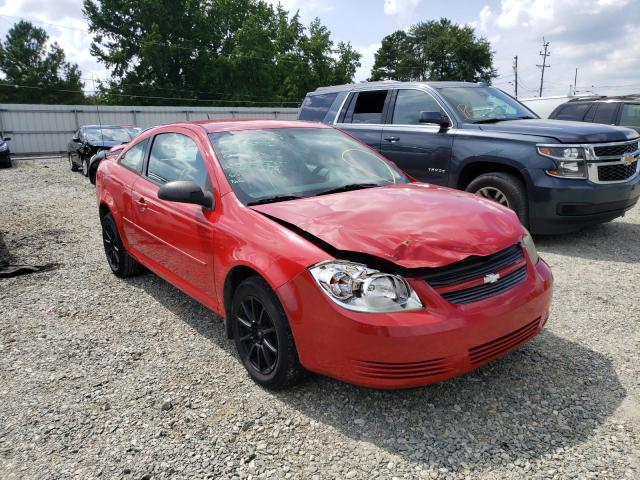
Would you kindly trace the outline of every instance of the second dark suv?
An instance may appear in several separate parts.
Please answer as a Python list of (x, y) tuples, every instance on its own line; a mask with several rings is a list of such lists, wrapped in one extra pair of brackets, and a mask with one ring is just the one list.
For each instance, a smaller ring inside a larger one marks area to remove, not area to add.
[(612, 220), (634, 206), (640, 197), (639, 134), (633, 130), (612, 126), (542, 119), (509, 95), (489, 85), (461, 82), (405, 82), (385, 81), (320, 88), (306, 95), (298, 119), (332, 124), (358, 138), (380, 152), (418, 180), (465, 190), (494, 200), (515, 210), (523, 224), (535, 233), (552, 234), (572, 231), (586, 225)]
[(640, 132), (640, 95), (634, 95), (630, 96), (604, 97), (578, 97), (556, 107), (549, 117), (550, 119), (579, 121), (624, 126)]

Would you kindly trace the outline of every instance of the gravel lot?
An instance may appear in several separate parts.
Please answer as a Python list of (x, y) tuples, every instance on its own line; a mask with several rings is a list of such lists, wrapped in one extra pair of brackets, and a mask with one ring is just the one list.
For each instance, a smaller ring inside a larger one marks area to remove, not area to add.
[(82, 175), (70, 172), (65, 160), (23, 161), (10, 170), (0, 170), (0, 262), (59, 265), (54, 270), (0, 280), (0, 479), (49, 478), (367, 478), (640, 478), (640, 208), (635, 208), (625, 218), (572, 235), (537, 239), (539, 249), (554, 271), (556, 286), (552, 317), (545, 332), (518, 351), (462, 378), (419, 389), (390, 392), (367, 390), (317, 376), (292, 391), (273, 393), (260, 389), (246, 375), (217, 317), (152, 273), (124, 281), (110, 274), (102, 249), (94, 188)]

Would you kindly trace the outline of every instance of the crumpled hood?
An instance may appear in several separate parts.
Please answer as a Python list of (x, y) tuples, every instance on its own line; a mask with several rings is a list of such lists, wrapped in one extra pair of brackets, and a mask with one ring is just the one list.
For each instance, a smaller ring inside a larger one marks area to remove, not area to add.
[(97, 141), (93, 142), (88, 142), (87, 144), (90, 148), (97, 149), (109, 149), (115, 146), (122, 145), (122, 142), (118, 141)]
[(523, 231), (515, 213), (497, 204), (467, 193), (431, 185), (416, 183), (367, 189), (255, 206), (250, 208), (293, 225), (320, 239), (338, 250), (362, 253), (378, 257), (406, 268), (437, 267), (456, 262), (473, 255), (483, 256), (491, 254), (513, 245), (521, 238)]
[(499, 122), (495, 124), (484, 124), (479, 126), (482, 131), (550, 137), (562, 143), (589, 143), (610, 142), (631, 140), (638, 137), (638, 133), (631, 129), (600, 124), (543, 119), (528, 119), (524, 120), (514, 120)]

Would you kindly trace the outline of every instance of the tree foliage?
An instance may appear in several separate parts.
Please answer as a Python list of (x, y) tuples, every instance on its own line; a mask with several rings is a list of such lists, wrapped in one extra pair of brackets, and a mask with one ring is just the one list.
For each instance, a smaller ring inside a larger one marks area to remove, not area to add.
[(383, 38), (380, 49), (375, 53), (375, 61), (371, 74), (371, 80), (393, 79), (398, 80), (449, 80), (477, 82), (482, 81), (489, 83), (497, 75), (493, 65), (493, 54), (490, 43), (483, 38), (477, 38), (472, 27), (453, 24), (450, 20), (444, 18), (437, 21), (421, 22), (411, 26), (407, 34), (403, 31), (397, 31)]
[(67, 104), (82, 103), (84, 96), (82, 88), (81, 73), (77, 65), (67, 62), (62, 48), (56, 43), (47, 46), (49, 38), (45, 30), (35, 27), (30, 22), (20, 21), (13, 26), (8, 32), (4, 42), (0, 41), (0, 71), (4, 74), (4, 78), (0, 79), (0, 101), (8, 103), (60, 103)]
[(264, 102), (299, 102), (307, 92), (319, 86), (352, 81), (361, 56), (347, 43), (334, 44), (326, 27), (317, 18), (305, 29), (297, 13), (291, 15), (280, 5), (275, 7), (261, 0), (84, 0), (84, 10), (93, 38), (91, 53), (112, 72), (112, 79), (102, 85), (102, 93), (107, 101), (116, 103), (161, 104), (185, 104), (254, 105)]

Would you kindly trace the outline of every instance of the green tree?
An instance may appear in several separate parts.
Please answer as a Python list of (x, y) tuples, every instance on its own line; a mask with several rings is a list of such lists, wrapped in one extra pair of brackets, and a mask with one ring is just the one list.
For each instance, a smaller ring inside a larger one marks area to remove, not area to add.
[(259, 105), (265, 102), (276, 105), (285, 102), (298, 103), (307, 91), (337, 82), (351, 81), (359, 62), (360, 55), (348, 44), (339, 43), (335, 49), (328, 30), (316, 18), (307, 29), (301, 24), (298, 13), (291, 15), (281, 5), (273, 6), (261, 0), (150, 0), (143, 2), (135, 0), (84, 0), (84, 12), (93, 36), (91, 53), (112, 72), (111, 80), (101, 85), (101, 98), (112, 103), (179, 104)]
[(489, 83), (497, 76), (493, 64), (493, 54), (490, 43), (486, 39), (476, 37), (474, 29), (469, 26), (461, 26), (454, 24), (448, 19), (443, 18), (438, 21), (421, 22), (411, 26), (408, 32), (398, 31), (384, 38), (381, 47), (375, 55), (375, 61), (371, 74), (371, 79), (422, 80), (452, 80), (476, 82), (481, 81)]
[(30, 22), (20, 21), (10, 29), (4, 42), (0, 42), (0, 71), (5, 75), (0, 81), (0, 101), (10, 103), (58, 103), (67, 104), (82, 103), (84, 99), (83, 86), (81, 79), (81, 73), (77, 65), (66, 61), (64, 51), (56, 42), (47, 48), (48, 36), (45, 30), (35, 27)]

